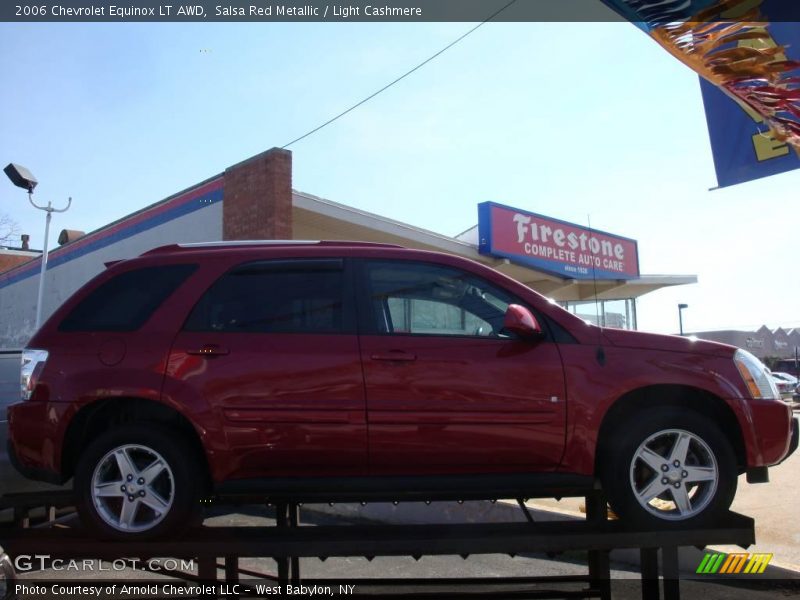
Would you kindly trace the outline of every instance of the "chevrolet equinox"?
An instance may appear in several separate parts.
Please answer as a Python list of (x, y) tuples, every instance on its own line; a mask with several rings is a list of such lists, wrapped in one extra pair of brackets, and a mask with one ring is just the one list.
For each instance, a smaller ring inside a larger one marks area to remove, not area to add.
[(211, 494), (247, 494), (301, 501), (511, 497), (587, 489), (599, 480), (613, 509), (627, 522), (645, 525), (708, 524), (729, 508), (742, 472), (753, 482), (767, 481), (767, 467), (783, 460), (797, 446), (797, 425), (758, 358), (732, 346), (692, 339), (596, 327), (489, 267), (459, 257), (386, 245), (351, 242), (272, 242), (171, 245), (111, 265), (61, 305), (32, 339), (22, 355), (21, 401), (10, 407), (10, 456), (26, 476), (60, 484), (72, 478), (82, 522), (100, 537), (123, 539), (155, 538), (183, 528), (197, 517), (201, 498)]

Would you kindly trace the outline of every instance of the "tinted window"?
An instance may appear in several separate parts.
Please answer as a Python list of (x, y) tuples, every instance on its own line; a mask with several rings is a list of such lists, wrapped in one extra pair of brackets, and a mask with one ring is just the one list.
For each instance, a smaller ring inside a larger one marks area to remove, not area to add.
[(59, 331), (133, 331), (139, 329), (163, 302), (196, 269), (196, 265), (180, 264), (137, 269), (125, 272), (113, 277), (95, 289), (64, 318), (59, 327)]
[(187, 321), (185, 330), (192, 331), (249, 332), (272, 333), (339, 333), (352, 328), (346, 326), (344, 306), (344, 279), (343, 260), (267, 261), (243, 265), (222, 276), (200, 300)]
[(500, 337), (502, 330), (505, 312), (509, 304), (518, 301), (501, 289), (465, 271), (429, 264), (400, 261), (383, 261), (367, 263), (367, 279), (370, 292), (370, 303), (376, 329), (382, 333), (398, 333), (481, 336)]

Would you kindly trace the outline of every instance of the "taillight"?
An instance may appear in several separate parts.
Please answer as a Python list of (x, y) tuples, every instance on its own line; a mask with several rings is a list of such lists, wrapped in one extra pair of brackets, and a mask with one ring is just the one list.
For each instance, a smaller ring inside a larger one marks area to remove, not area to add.
[(33, 394), (39, 378), (49, 354), (46, 350), (32, 349), (26, 349), (22, 351), (21, 364), (21, 396), (22, 400), (29, 400)]

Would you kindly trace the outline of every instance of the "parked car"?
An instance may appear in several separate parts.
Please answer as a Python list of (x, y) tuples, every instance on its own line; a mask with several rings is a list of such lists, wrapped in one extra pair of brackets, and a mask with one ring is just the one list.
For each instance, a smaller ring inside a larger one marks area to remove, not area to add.
[(770, 374), (782, 398), (791, 398), (798, 384), (797, 379), (786, 373), (770, 371)]
[(595, 327), (493, 269), (459, 257), (386, 245), (348, 242), (245, 242), (166, 246), (112, 265), (81, 289), (51, 316), (23, 352), (22, 400), (10, 407), (11, 455), (29, 477), (60, 483), (72, 477), (83, 523), (101, 536), (123, 539), (155, 538), (183, 528), (195, 518), (201, 494), (245, 492), (266, 498), (321, 499), (520, 497), (544, 490), (587, 489), (600, 480), (613, 509), (622, 519), (651, 526), (711, 523), (730, 507), (740, 472), (752, 482), (767, 481), (767, 467), (781, 462), (797, 445), (797, 427), (763, 364), (748, 352), (714, 342)]
[(2, 547), (0, 547), (0, 598), (10, 600), (14, 595), (15, 572), (9, 558), (5, 553)]
[(777, 378), (781, 380), (785, 381), (796, 386), (800, 383), (797, 377), (785, 372), (771, 371), (772, 375)]

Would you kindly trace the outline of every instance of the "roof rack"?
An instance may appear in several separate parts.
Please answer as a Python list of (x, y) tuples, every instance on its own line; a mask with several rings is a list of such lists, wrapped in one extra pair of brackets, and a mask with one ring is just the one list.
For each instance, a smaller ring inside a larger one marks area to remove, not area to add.
[(144, 255), (170, 253), (185, 251), (209, 249), (221, 249), (249, 247), (303, 246), (308, 245), (315, 245), (327, 247), (372, 247), (403, 248), (399, 245), (374, 242), (352, 241), (307, 240), (238, 240), (236, 241), (217, 241), (171, 244), (154, 248), (144, 253)]

